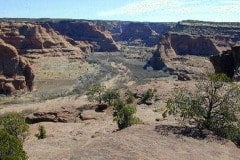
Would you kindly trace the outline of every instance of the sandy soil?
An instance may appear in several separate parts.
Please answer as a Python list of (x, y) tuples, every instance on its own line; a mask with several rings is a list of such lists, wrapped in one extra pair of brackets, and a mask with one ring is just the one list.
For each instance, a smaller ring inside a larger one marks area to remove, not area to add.
[[(142, 125), (136, 125), (128, 128), (121, 131), (117, 131), (117, 126), (112, 117), (112, 109), (110, 108), (104, 112), (95, 112), (94, 108), (83, 112), (88, 116), (96, 118), (75, 123), (58, 123), (44, 122), (30, 125), (30, 133), (23, 145), (28, 155), (30, 160), (110, 160), (114, 159), (119, 160), (193, 160), (240, 160), (240, 151), (232, 142), (220, 140), (216, 140), (216, 138), (196, 139), (191, 137), (175, 135), (171, 132), (163, 134), (161, 127), (166, 126), (176, 126), (177, 124), (173, 116), (166, 120), (162, 118), (161, 114), (164, 110), (165, 104), (168, 98), (174, 94), (174, 89), (179, 88), (183, 88), (194, 89), (194, 81), (190, 81), (184, 82), (180, 81), (176, 81), (176, 77), (158, 78), (153, 78), (146, 84), (139, 85), (130, 79), (128, 75), (129, 70), (123, 63), (111, 63), (112, 67), (117, 69), (119, 74), (113, 77), (104, 83), (108, 88), (112, 88), (116, 84), (120, 82), (125, 84), (131, 90), (140, 94), (150, 88), (157, 89), (157, 93), (159, 100), (151, 106), (142, 105), (138, 105), (136, 115), (145, 123)], [(10, 112), (26, 112), (26, 110), (34, 112), (39, 111), (55, 111), (62, 107), (70, 107), (78, 108), (90, 103), (85, 95), (80, 97), (74, 95), (37, 102), (4, 105), (0, 110), (0, 114), (4, 114)], [(72, 62), (72, 64), (63, 66), (60, 73), (54, 71), (59, 68), (55, 62), (49, 68), (42, 63), (42, 68), (46, 69), (37, 71), (40, 76), (39, 81), (43, 78), (45, 80), (54, 73), (55, 80), (70, 75), (73, 79), (78, 77), (78, 69), (83, 65), (78, 62)], [(43, 125), (47, 132), (47, 139), (39, 140), (34, 136), (38, 131), (38, 125)], [(65, 73), (65, 70), (72, 70), (72, 73)], [(69, 63), (65, 59), (64, 64)]]

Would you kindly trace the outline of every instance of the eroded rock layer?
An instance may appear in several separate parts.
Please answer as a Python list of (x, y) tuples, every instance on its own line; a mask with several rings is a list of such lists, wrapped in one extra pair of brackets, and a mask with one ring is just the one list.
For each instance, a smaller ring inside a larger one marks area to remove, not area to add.
[(88, 22), (80, 21), (58, 21), (56, 22), (47, 22), (48, 24), (61, 34), (70, 37), (76, 41), (87, 41), (91, 43), (94, 47), (95, 52), (96, 51), (104, 51), (102, 52), (109, 51), (119, 51), (120, 49), (120, 45), (116, 43), (113, 39), (111, 35), (105, 28), (103, 25), (99, 25)]
[(0, 38), (0, 94), (10, 94), (16, 91), (17, 90), (24, 90), (29, 89), (30, 91), (34, 88), (33, 87), (34, 74), (30, 64), (26, 58), (19, 56), (17, 51), (15, 47), (9, 44), (7, 44), (2, 40)]
[(210, 59), (214, 66), (216, 74), (217, 73), (224, 73), (230, 77), (231, 78), (233, 78), (238, 81), (240, 80), (240, 46), (235, 46), (230, 50), (225, 51), (221, 54), (210, 57)]
[(20, 55), (26, 54), (33, 55), (41, 55), (58, 56), (65, 55), (77, 57), (82, 58), (84, 54), (83, 50), (91, 52), (91, 46), (86, 42), (75, 42), (71, 38), (62, 36), (51, 28), (47, 23), (44, 27), (38, 23), (32, 22), (2, 22), (0, 25), (0, 38), (4, 40), (6, 43), (10, 44), (16, 48)]
[(213, 40), (207, 37), (196, 35), (195, 36), (187, 34), (171, 33), (167, 33), (169, 34), (164, 35), (159, 44), (158, 49), (160, 55), (164, 58), (171, 58), (177, 55), (189, 55), (206, 56), (215, 55), (219, 53), (220, 53)]
[(153, 30), (151, 28), (148, 24), (140, 23), (131, 23), (127, 25), (123, 28), (121, 35), (121, 40), (123, 41), (127, 41), (129, 44), (134, 45), (155, 46), (153, 45), (155, 45), (159, 42), (160, 38), (159, 34)]

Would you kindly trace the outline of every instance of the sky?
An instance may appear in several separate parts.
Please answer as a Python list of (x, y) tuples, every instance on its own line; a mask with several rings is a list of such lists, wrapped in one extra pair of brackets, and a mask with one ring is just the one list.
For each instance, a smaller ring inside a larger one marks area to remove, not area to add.
[(206, 21), (229, 22), (240, 22), (240, 0), (0, 0), (0, 17), (3, 18), (64, 18), (79, 19), (102, 20), (112, 20), (135, 21), (162, 22), (177, 22), (183, 20), (199, 20)]

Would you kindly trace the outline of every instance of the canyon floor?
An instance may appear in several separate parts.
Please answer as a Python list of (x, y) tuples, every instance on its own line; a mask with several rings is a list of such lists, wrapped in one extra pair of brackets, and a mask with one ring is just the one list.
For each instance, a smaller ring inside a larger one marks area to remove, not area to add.
[[(198, 77), (212, 71), (213, 69), (208, 59), (203, 57), (191, 56), (183, 56), (168, 63), (170, 67), (194, 72), (193, 78), (189, 81), (178, 81), (176, 75), (172, 75), (166, 70), (161, 70), (157, 71), (150, 68), (143, 69), (151, 57), (152, 48), (142, 48), (128, 47), (122, 52), (110, 52), (106, 53), (100, 52), (92, 53), (88, 58), (88, 63), (63, 57), (42, 57), (38, 59), (34, 59), (33, 66), (36, 73), (35, 90), (31, 93), (27, 93), (9, 97), (1, 97), (0, 114), (4, 114), (10, 112), (20, 112), (26, 115), (36, 112), (64, 112), (81, 110), (84, 120), (77, 120), (72, 117), (67, 117), (72, 120), (67, 123), (40, 122), (30, 125), (30, 133), (24, 143), (24, 148), (28, 155), (30, 160), (91, 160), (95, 159), (110, 160), (114, 159), (143, 160), (171, 160), (175, 159), (184, 160), (199, 160), (203, 159), (214, 160), (240, 160), (239, 150), (232, 142), (220, 138), (210, 133), (205, 138), (201, 138), (182, 134), (177, 131), (183, 129), (173, 117), (169, 117), (165, 120), (161, 115), (165, 108), (167, 99), (172, 96), (176, 88), (183, 88), (194, 89), (195, 80), (194, 77)], [(140, 94), (150, 88), (157, 88), (157, 95), (160, 99), (151, 105), (137, 105), (137, 115), (143, 122), (143, 124), (135, 125), (120, 131), (117, 130), (117, 124), (113, 120), (111, 106), (103, 112), (96, 112), (94, 106), (94, 102), (89, 102), (85, 94), (89, 86), (98, 83), (104, 84), (107, 88), (118, 88), (123, 92), (129, 89)], [(38, 125), (43, 125), (47, 132), (47, 138), (39, 140), (34, 136), (38, 131)]]

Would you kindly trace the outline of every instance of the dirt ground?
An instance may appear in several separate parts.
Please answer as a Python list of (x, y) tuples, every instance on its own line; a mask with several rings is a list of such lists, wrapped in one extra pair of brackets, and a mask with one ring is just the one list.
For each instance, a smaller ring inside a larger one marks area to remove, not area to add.
[[(175, 135), (170, 130), (168, 134), (161, 132), (161, 126), (174, 126), (178, 125), (174, 118), (163, 119), (161, 115), (165, 105), (165, 100), (162, 99), (152, 106), (140, 105), (137, 106), (137, 116), (145, 123), (142, 125), (136, 125), (128, 128), (121, 131), (117, 131), (117, 126), (112, 117), (111, 108), (104, 112), (97, 112), (93, 109), (86, 112), (86, 115), (97, 118), (73, 123), (61, 123), (43, 122), (30, 125), (30, 134), (24, 143), (24, 148), (27, 152), (30, 160), (85, 160), (106, 159), (110, 160), (114, 159), (145, 160), (158, 160), (165, 159), (170, 160), (174, 159), (185, 160), (199, 160), (203, 159), (216, 160), (237, 160), (240, 158), (239, 149), (231, 142), (224, 140), (218, 140), (214, 138), (198, 139), (191, 137)], [(16, 105), (5, 107), (0, 110), (0, 114), (12, 111), (16, 111), (20, 112), (23, 110), (37, 108), (37, 111), (53, 111), (62, 107), (73, 106), (77, 108), (89, 103), (86, 96), (77, 97), (73, 96), (61, 98), (33, 104), (28, 104), (24, 106)], [(169, 79), (169, 81), (165, 80), (152, 82), (147, 85), (137, 86), (132, 88), (146, 88), (150, 86), (156, 88), (160, 97), (170, 96), (175, 87), (187, 87), (186, 83)], [(38, 131), (38, 125), (43, 125), (47, 132), (47, 139), (39, 140), (34, 136)], [(193, 82), (187, 85), (189, 88)], [(156, 121), (157, 118), (161, 121)]]
[[(40, 59), (35, 62), (36, 74), (36, 89), (34, 93), (29, 93), (16, 97), (5, 97), (1, 98), (0, 114), (5, 114), (11, 112), (19, 112), (26, 113), (55, 111), (63, 107), (67, 107), (80, 108), (87, 104), (92, 104), (84, 94), (65, 94), (54, 95), (60, 91), (58, 90), (63, 88), (64, 92), (75, 86), (77, 80), (81, 75), (84, 80), (84, 74), (89, 74), (97, 79), (101, 76), (101, 82), (108, 88), (112, 88), (123, 87), (123, 90), (129, 89), (137, 93), (141, 93), (151, 88), (156, 89), (159, 100), (152, 105), (137, 105), (137, 111), (136, 116), (140, 118), (144, 124), (139, 125), (135, 125), (121, 131), (117, 131), (117, 124), (113, 120), (111, 107), (104, 112), (97, 112), (93, 109), (83, 111), (85, 115), (95, 118), (76, 122), (63, 123), (43, 122), (30, 125), (30, 133), (24, 143), (24, 148), (28, 155), (30, 160), (110, 160), (114, 159), (119, 160), (123, 159), (134, 160), (200, 160), (204, 159), (209, 160), (240, 160), (240, 150), (231, 142), (211, 137), (201, 139), (175, 134), (170, 130), (166, 133), (163, 127), (170, 126), (177, 126), (178, 124), (172, 116), (167, 119), (162, 118), (161, 113), (164, 111), (167, 99), (173, 95), (176, 88), (183, 88), (194, 89), (195, 80), (187, 81), (180, 81), (176, 80), (176, 76), (170, 76), (161, 72), (139, 68), (146, 63), (141, 60), (125, 61), (122, 56), (118, 57), (111, 56), (108, 60), (104, 61), (105, 64), (88, 64), (76, 61), (70, 61), (66, 59)], [(47, 133), (47, 139), (39, 140), (35, 137), (39, 125), (43, 125)], [(191, 64), (194, 69), (201, 67), (202, 64), (196, 64), (198, 60), (194, 61), (183, 61)], [(46, 95), (45, 99), (33, 99), (34, 95), (44, 98), (38, 95)], [(81, 89), (86, 88), (90, 86), (90, 81), (86, 81)], [(176, 66), (180, 65), (184, 67), (181, 63), (174, 62)], [(198, 69), (201, 74), (206, 68)], [(97, 58), (103, 56), (102, 52)], [(107, 67), (101, 69), (101, 65)], [(108, 71), (112, 71), (110, 76)], [(48, 95), (53, 96), (48, 99)]]

